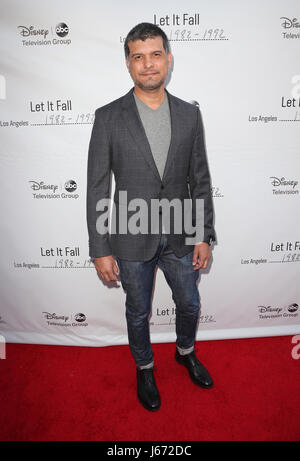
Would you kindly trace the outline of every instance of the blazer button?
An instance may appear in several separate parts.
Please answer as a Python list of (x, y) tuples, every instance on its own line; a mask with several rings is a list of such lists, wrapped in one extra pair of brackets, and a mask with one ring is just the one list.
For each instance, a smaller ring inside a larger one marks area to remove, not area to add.
[(164, 189), (164, 185), (162, 183), (161, 188), (162, 189)]

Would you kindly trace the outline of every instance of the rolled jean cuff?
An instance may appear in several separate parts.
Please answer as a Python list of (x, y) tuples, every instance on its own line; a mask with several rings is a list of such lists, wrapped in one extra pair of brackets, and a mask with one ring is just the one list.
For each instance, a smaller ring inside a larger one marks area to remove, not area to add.
[(189, 348), (184, 349), (179, 347), (178, 345), (177, 347), (178, 351), (180, 355), (186, 355), (190, 353), (194, 350), (194, 346), (192, 346)]
[(148, 364), (140, 366), (137, 367), (142, 370), (144, 369), (148, 369), (153, 368), (154, 364), (154, 361), (153, 361)]

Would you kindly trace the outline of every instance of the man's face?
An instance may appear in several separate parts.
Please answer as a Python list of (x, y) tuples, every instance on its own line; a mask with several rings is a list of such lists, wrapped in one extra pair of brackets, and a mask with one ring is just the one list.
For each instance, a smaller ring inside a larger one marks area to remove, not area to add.
[(137, 86), (143, 90), (155, 90), (163, 85), (168, 73), (168, 70), (171, 64), (171, 53), (166, 53), (166, 52), (163, 46), (163, 41), (161, 36), (157, 36), (153, 38), (149, 38), (144, 41), (140, 40), (132, 41), (128, 41), (129, 52), (129, 56), (126, 62), (127, 67), (136, 86)]

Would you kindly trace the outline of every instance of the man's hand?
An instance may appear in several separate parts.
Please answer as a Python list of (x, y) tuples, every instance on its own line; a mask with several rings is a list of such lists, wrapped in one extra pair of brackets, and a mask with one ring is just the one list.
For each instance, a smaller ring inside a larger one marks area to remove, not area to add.
[(203, 269), (207, 268), (207, 267), (210, 257), (211, 252), (209, 244), (205, 242), (200, 242), (194, 246), (193, 260), (193, 264), (194, 266), (193, 270)]
[(115, 274), (119, 275), (119, 270), (116, 262), (112, 255), (108, 255), (110, 256), (99, 257), (94, 259), (94, 264), (97, 272), (100, 277), (104, 280), (108, 282), (113, 281), (119, 281)]

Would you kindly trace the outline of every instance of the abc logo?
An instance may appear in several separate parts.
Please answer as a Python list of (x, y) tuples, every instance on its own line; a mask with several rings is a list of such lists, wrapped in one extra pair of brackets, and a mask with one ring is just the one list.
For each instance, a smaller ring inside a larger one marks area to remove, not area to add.
[(73, 192), (77, 189), (77, 185), (75, 181), (74, 180), (70, 180), (65, 183), (65, 189), (69, 192)]
[(292, 304), (288, 306), (288, 311), (290, 312), (294, 312), (298, 310), (298, 305), (295, 303)]
[(55, 27), (55, 31), (56, 33), (59, 37), (63, 37), (67, 35), (69, 31), (69, 30), (68, 26), (64, 23), (60, 23)]
[(79, 313), (75, 315), (75, 320), (78, 322), (84, 322), (86, 320), (86, 316), (82, 313)]

